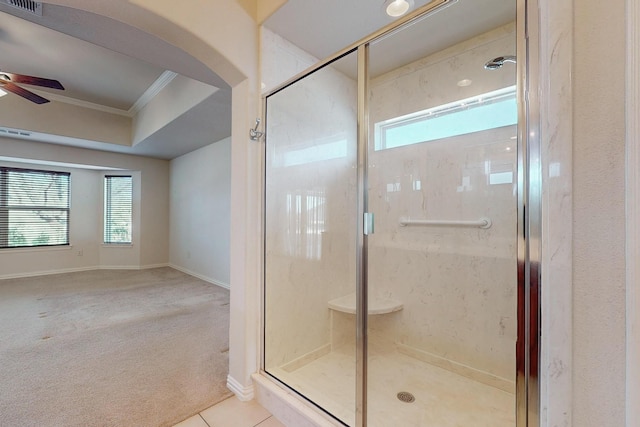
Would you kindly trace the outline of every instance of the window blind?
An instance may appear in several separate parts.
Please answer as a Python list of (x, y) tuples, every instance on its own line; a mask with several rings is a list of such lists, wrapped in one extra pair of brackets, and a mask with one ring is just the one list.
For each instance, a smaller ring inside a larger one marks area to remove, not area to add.
[(69, 223), (70, 201), (69, 191), (70, 173), (61, 172), (0, 167), (0, 248), (9, 248), (41, 246), (69, 245)]
[(105, 176), (104, 201), (105, 208), (104, 229), (104, 243), (127, 244), (132, 243), (132, 176)]

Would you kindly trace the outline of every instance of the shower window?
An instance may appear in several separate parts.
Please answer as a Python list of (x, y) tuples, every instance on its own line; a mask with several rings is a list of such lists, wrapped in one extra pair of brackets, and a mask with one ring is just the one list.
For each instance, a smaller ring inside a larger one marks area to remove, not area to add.
[(381, 150), (425, 142), (517, 124), (516, 89), (515, 85), (506, 88), (490, 92), (398, 117), (376, 123), (375, 128), (375, 150)]

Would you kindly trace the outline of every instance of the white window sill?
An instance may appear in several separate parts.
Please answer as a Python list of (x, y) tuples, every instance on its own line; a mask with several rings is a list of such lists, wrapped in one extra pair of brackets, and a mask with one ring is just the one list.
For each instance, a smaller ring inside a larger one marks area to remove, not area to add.
[(107, 248), (130, 248), (134, 246), (133, 243), (104, 243), (100, 246)]
[(30, 247), (10, 248), (6, 248), (0, 249), (0, 254), (15, 253), (39, 252), (60, 251), (65, 251), (73, 249), (73, 245), (62, 245), (60, 246), (48, 246)]

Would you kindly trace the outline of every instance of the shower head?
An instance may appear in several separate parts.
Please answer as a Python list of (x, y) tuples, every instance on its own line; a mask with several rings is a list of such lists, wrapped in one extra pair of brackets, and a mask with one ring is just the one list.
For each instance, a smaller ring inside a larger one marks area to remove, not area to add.
[(485, 63), (484, 68), (488, 70), (495, 70), (500, 68), (507, 62), (516, 63), (516, 57), (512, 55), (508, 55), (510, 56), (503, 56), (497, 57)]

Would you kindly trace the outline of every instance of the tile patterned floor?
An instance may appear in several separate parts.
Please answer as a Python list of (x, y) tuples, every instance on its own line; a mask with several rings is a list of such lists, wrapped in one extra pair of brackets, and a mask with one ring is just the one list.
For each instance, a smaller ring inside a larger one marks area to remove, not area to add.
[(247, 402), (242, 402), (235, 397), (231, 397), (174, 426), (175, 427), (286, 427), (255, 401)]

